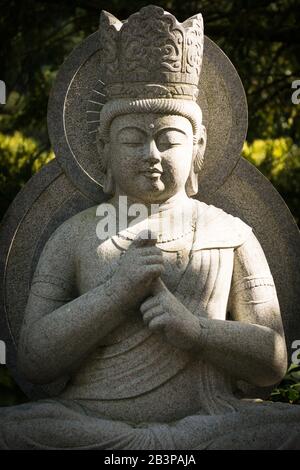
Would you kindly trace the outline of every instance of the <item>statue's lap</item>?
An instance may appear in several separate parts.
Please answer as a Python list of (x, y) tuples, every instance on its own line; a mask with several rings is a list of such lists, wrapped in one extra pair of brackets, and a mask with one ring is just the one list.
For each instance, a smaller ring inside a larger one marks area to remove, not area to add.
[(128, 421), (133, 423), (150, 422), (169, 422), (180, 419), (186, 416), (198, 413), (206, 414), (205, 410), (202, 403), (199, 384), (201, 379), (201, 361), (194, 360), (186, 367), (169, 380), (156, 388), (140, 395), (127, 398), (110, 400), (81, 398), (80, 393), (68, 388), (61, 394), (60, 398), (71, 400), (84, 405), (95, 416), (115, 420)]
[[(281, 403), (256, 403), (236, 400), (237, 410), (217, 415), (209, 415), (195, 414), (169, 424), (143, 423), (138, 425), (110, 419), (101, 418), (82, 400), (69, 400), (56, 398), (17, 406), (0, 409), (1, 428), (0, 435), (0, 448), (26, 448), (30, 449), (55, 448), (144, 449), (195, 449), (210, 448), (223, 449), (273, 449), (278, 448), (292, 437), (297, 435), (300, 430), (300, 408)], [(72, 432), (65, 432), (69, 425)]]

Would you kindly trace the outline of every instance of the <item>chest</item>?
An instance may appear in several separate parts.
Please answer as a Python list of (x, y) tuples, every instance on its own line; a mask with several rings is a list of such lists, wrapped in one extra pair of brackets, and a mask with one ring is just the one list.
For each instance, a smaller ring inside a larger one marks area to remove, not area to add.
[[(118, 269), (121, 256), (130, 247), (130, 241), (126, 244), (119, 244), (110, 239), (100, 243), (93, 237), (83, 239), (77, 248), (76, 261), (77, 283), (77, 289), (81, 295), (97, 286), (105, 283)], [(184, 243), (179, 244), (166, 247), (161, 245), (165, 271), (163, 279), (170, 290), (174, 291), (187, 268), (190, 259), (192, 240), (186, 239)]]
[[(234, 249), (212, 249), (192, 251), (192, 240), (187, 238), (176, 243), (158, 246), (162, 249), (165, 268), (165, 272), (162, 277), (169, 290), (191, 309), (198, 304), (207, 311), (225, 310), (229, 294), (232, 275)], [(118, 270), (120, 257), (126, 249), (126, 245), (122, 246), (110, 239), (100, 243), (96, 237), (85, 238), (80, 244), (77, 251), (77, 289), (81, 295), (90, 290), (106, 282)], [(209, 316), (216, 317), (216, 313), (209, 313)]]

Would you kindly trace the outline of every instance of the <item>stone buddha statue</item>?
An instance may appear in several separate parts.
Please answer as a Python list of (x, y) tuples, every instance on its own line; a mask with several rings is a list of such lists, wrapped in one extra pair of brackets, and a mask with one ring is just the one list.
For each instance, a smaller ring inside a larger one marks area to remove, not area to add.
[(151, 6), (143, 9), (122, 23), (106, 12), (101, 13), (100, 34), (102, 59), (99, 72), (106, 96), (95, 131), (98, 163), (104, 175), (103, 188), (107, 200), (77, 213), (58, 226), (43, 248), (33, 276), (18, 345), (18, 368), (31, 384), (47, 384), (63, 379), (65, 384), (57, 395), (17, 406), (0, 409), (0, 449), (260, 449), (299, 448), (300, 410), (295, 406), (242, 397), (238, 385), (240, 381), (259, 387), (267, 387), (280, 382), (288, 367), (284, 332), (274, 281), (262, 247), (248, 224), (222, 210), (193, 198), (198, 193), (198, 177), (202, 170), (207, 140), (201, 109), (197, 101), (203, 53), (203, 20), (199, 14), (180, 24), (174, 17), (160, 8)]

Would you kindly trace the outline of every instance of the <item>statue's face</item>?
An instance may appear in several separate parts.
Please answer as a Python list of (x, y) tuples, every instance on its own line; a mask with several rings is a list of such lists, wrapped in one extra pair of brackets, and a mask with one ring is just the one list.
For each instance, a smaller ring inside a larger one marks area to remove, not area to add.
[(111, 125), (110, 132), (109, 156), (112, 173), (117, 187), (122, 193), (146, 202), (163, 202), (183, 190), (191, 169), (193, 154), (193, 133), (192, 126), (189, 120), (181, 116), (146, 113), (135, 113), (118, 116), (114, 119)]

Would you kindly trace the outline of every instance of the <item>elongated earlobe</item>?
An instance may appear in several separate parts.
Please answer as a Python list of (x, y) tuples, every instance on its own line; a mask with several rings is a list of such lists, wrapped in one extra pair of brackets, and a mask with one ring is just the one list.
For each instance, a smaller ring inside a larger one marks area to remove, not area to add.
[(97, 133), (96, 138), (96, 143), (98, 156), (99, 158), (98, 163), (99, 161), (100, 170), (104, 173), (106, 172), (107, 160), (107, 144), (101, 137), (99, 133)]
[(194, 165), (192, 164), (191, 170), (185, 186), (185, 189), (188, 196), (190, 197), (198, 193), (198, 175), (194, 170)]
[(200, 172), (202, 168), (204, 160), (204, 155), (206, 147), (207, 137), (206, 128), (202, 124), (201, 129), (200, 136), (197, 144), (196, 145), (194, 163), (194, 169), (196, 173)]
[(109, 142), (105, 142), (102, 137), (101, 139), (100, 133), (97, 133), (96, 139), (96, 143), (98, 152), (99, 160), (98, 162), (100, 167), (101, 172), (104, 174), (103, 183), (103, 192), (109, 195), (113, 195), (115, 191), (115, 183), (112, 171), (109, 165), (109, 153), (110, 151), (109, 146)]
[(194, 144), (193, 151), (193, 156), (191, 168), (189, 176), (185, 186), (186, 192), (189, 197), (194, 195), (198, 193), (198, 175), (203, 167), (204, 156), (206, 145), (207, 136), (206, 129), (202, 124), (201, 129), (201, 135), (198, 142)]
[(109, 195), (114, 195), (115, 191), (115, 183), (111, 168), (107, 168), (107, 170), (104, 177), (103, 184), (103, 192)]

